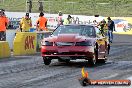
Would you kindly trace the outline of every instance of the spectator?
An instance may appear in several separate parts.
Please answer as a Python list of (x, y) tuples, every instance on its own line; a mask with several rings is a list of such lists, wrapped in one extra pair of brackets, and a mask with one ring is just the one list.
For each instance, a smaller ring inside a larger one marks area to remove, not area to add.
[(57, 26), (62, 25), (63, 25), (63, 21), (62, 17), (63, 15), (61, 11), (59, 11), (58, 16), (58, 20), (57, 18), (58, 24)]
[(29, 19), (29, 13), (26, 13), (25, 17), (23, 17), (20, 21), (20, 28), (21, 32), (29, 32), (31, 27), (32, 27), (32, 21), (30, 17)]
[(93, 24), (95, 27), (98, 27), (99, 23), (95, 20), (94, 19)]
[(37, 30), (40, 31), (48, 31), (47, 26), (47, 18), (43, 16), (45, 15), (43, 14), (45, 13), (41, 12), (37, 21)]
[(70, 19), (72, 19), (71, 15), (68, 15), (68, 18), (64, 20), (63, 24), (66, 25), (66, 24), (70, 24), (72, 20)]
[(0, 9), (0, 41), (6, 41), (6, 28), (9, 22), (9, 21), (5, 14), (3, 9)]
[(114, 21), (112, 21), (110, 17), (106, 18), (108, 19), (108, 32), (109, 42), (112, 43), (113, 39), (113, 31), (115, 31), (115, 26)]

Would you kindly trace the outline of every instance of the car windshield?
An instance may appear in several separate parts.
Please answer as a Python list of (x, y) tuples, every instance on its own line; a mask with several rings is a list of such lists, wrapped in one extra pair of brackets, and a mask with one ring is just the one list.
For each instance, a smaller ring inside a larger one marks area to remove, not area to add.
[(95, 36), (95, 31), (93, 26), (83, 25), (61, 25), (63, 26), (59, 26), (53, 33), (54, 36), (56, 36), (60, 34), (77, 34), (85, 36), (90, 36), (88, 37)]

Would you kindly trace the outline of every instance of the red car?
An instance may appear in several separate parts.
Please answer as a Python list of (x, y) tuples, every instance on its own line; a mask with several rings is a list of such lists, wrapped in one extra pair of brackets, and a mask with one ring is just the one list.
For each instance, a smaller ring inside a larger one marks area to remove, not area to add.
[(107, 56), (110, 49), (110, 45), (108, 41), (107, 37), (103, 37), (100, 33), (101, 33), (98, 28), (97, 28), (92, 25), (79, 25), (73, 24), (71, 25), (62, 25), (57, 28), (52, 34), (52, 35), (47, 38), (44, 38), (41, 44), (42, 44), (41, 48), (41, 52), (43, 59), (45, 65), (49, 65), (50, 64), (52, 59), (58, 59), (58, 61), (69, 62), (70, 60), (83, 59), (88, 60), (89, 64), (95, 65), (97, 61), (105, 62), (107, 60)]

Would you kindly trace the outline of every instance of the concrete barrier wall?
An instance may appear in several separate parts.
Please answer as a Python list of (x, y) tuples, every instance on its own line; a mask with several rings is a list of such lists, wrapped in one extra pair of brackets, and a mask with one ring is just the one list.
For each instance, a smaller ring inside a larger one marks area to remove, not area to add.
[(8, 42), (6, 41), (0, 41), (0, 58), (10, 57), (11, 55), (11, 53)]
[(36, 52), (37, 38), (37, 34), (32, 32), (33, 33), (29, 32), (18, 32), (15, 37), (13, 43), (13, 54), (16, 55), (26, 55), (35, 54)]

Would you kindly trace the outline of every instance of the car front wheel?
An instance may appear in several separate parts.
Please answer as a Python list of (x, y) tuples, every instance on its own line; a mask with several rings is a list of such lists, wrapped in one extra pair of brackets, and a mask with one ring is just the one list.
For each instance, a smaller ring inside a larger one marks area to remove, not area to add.
[(45, 65), (49, 65), (51, 63), (51, 59), (48, 57), (43, 57), (43, 61)]
[(94, 54), (93, 57), (94, 58), (89, 59), (88, 62), (89, 64), (94, 66), (96, 63), (96, 59)]
[(98, 57), (98, 51), (99, 50), (95, 49), (94, 50), (93, 58), (89, 59), (88, 62), (89, 64), (94, 66), (96, 64)]

